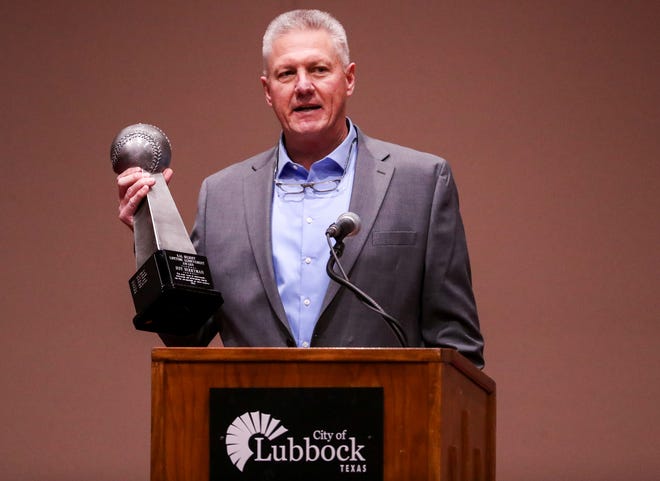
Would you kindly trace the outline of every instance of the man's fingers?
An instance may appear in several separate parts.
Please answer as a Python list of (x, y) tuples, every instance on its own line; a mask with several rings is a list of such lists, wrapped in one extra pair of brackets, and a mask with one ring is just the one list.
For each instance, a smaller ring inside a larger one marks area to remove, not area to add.
[(127, 196), (131, 196), (145, 185), (153, 185), (155, 182), (152, 176), (147, 172), (140, 170), (126, 175), (122, 174), (117, 179), (118, 193), (120, 199)]
[[(133, 224), (133, 217), (142, 200), (146, 197), (151, 187), (155, 184), (155, 180), (151, 174), (138, 167), (131, 167), (117, 176), (117, 182), (119, 201), (119, 219), (128, 226), (132, 228)], [(168, 184), (173, 175), (173, 170), (168, 168), (163, 171), (163, 176)]]
[(173, 170), (171, 168), (167, 168), (162, 172), (166, 183), (170, 184), (169, 183), (174, 173)]
[(131, 198), (137, 194), (137, 193), (146, 188), (146, 192), (148, 192), (149, 188), (155, 184), (155, 180), (151, 177), (142, 177), (137, 180), (126, 189), (124, 193), (123, 198), (127, 200)]
[(150, 187), (149, 185), (144, 185), (138, 189), (134, 195), (126, 196), (120, 200), (119, 209), (119, 219), (128, 226), (132, 228), (134, 215), (141, 202), (148, 194)]

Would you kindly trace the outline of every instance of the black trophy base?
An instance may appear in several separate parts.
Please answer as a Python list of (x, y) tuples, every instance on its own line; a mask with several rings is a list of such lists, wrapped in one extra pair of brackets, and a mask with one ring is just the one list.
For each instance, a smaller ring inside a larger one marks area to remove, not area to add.
[(141, 266), (129, 282), (137, 314), (133, 320), (135, 328), (139, 330), (176, 335), (188, 335), (197, 331), (215, 312), (223, 302), (221, 294), (213, 289), (213, 285), (207, 260), (204, 256), (164, 250), (158, 250)]

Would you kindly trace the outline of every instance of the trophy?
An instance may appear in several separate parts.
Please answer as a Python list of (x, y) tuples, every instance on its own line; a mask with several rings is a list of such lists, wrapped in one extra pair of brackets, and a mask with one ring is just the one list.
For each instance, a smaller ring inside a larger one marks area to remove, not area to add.
[(223, 301), (220, 293), (214, 290), (210, 271), (206, 257), (197, 254), (184, 225), (162, 173), (170, 165), (171, 151), (169, 140), (161, 130), (154, 126), (146, 124), (135, 124), (122, 129), (112, 143), (110, 152), (113, 169), (118, 174), (131, 167), (137, 166), (150, 173), (156, 181), (134, 215), (134, 234), (137, 271), (128, 281), (136, 311), (133, 322), (136, 329), (167, 334), (185, 335), (194, 333), (211, 317)]

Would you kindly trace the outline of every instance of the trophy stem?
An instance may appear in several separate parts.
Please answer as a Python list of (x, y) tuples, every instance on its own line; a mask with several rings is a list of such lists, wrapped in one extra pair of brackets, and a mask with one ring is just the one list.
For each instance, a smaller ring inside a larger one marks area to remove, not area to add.
[(138, 268), (144, 264), (156, 250), (167, 250), (191, 254), (195, 254), (196, 252), (165, 180), (162, 173), (154, 173), (153, 176), (156, 182), (151, 188), (145, 199), (134, 216), (134, 227), (136, 263)]

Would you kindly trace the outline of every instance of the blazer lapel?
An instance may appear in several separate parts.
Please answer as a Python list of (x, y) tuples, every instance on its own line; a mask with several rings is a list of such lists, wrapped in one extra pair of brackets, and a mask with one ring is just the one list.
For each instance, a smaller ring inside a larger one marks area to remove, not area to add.
[(251, 172), (244, 178), (243, 187), (243, 200), (245, 208), (245, 217), (251, 247), (262, 283), (268, 299), (279, 320), (289, 329), (285, 311), (278, 292), (272, 259), (271, 213), (273, 186), (272, 182), (275, 159), (275, 149), (256, 158), (251, 167)]
[[(348, 239), (345, 243), (345, 248), (341, 261), (342, 265), (349, 276), (354, 265), (369, 236), (391, 180), (394, 170), (392, 163), (384, 161), (389, 157), (389, 153), (383, 144), (366, 136), (358, 128), (358, 154), (349, 210), (359, 215), (362, 223), (360, 231), (357, 235)], [(339, 290), (339, 284), (331, 281), (328, 287), (321, 310), (321, 316)]]

